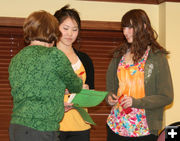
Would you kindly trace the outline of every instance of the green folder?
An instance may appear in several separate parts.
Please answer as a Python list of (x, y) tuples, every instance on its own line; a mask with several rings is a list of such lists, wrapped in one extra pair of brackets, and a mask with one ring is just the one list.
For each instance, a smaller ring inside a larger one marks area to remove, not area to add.
[(95, 125), (95, 124), (91, 117), (90, 116), (82, 107), (92, 107), (96, 106), (102, 102), (108, 93), (109, 92), (104, 91), (100, 91), (92, 90), (83, 89), (79, 92), (81, 93), (73, 94), (71, 98), (70, 96), (70, 101), (68, 102), (73, 103), (73, 107), (80, 113), (85, 122), (89, 123), (93, 125)]

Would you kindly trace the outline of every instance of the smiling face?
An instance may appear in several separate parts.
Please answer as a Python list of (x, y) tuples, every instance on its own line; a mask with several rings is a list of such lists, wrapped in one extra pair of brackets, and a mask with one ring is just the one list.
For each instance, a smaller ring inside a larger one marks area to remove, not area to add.
[(65, 19), (59, 26), (59, 30), (61, 31), (62, 35), (60, 41), (60, 42), (66, 46), (72, 46), (73, 43), (76, 39), (78, 35), (79, 31), (78, 25), (75, 20), (68, 17), (68, 18)]
[(128, 43), (132, 43), (133, 41), (133, 31), (134, 31), (132, 27), (123, 27), (123, 33)]

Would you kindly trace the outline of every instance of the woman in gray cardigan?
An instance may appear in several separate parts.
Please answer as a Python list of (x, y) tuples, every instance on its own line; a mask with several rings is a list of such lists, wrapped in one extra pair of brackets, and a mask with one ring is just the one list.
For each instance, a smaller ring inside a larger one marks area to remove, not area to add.
[(123, 33), (126, 39), (126, 40), (121, 46), (116, 49), (114, 53), (113, 58), (110, 63), (107, 72), (107, 90), (109, 94), (106, 98), (106, 100), (112, 107), (111, 111), (107, 119), (107, 141), (120, 141), (132, 141), (136, 140), (145, 141), (153, 141), (157, 140), (158, 131), (162, 126), (163, 114), (163, 110), (166, 105), (172, 103), (173, 99), (173, 89), (170, 71), (166, 56), (168, 53), (164, 48), (160, 46), (156, 40), (157, 37), (155, 37), (156, 33), (153, 29), (151, 25), (150, 21), (147, 15), (143, 10), (139, 9), (135, 9), (127, 12), (122, 18), (122, 23)]

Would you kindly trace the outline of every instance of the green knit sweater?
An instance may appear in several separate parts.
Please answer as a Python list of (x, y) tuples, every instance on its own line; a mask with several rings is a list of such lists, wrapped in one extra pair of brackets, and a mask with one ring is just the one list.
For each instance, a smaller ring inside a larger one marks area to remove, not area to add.
[(13, 97), (13, 111), (12, 115), (11, 124), (18, 124), (30, 127), (40, 131), (55, 131), (59, 129), (59, 123), (63, 116), (64, 112), (64, 93), (66, 88), (72, 93), (76, 93), (81, 91), (82, 85), (82, 81), (74, 72), (68, 59), (63, 52), (62, 52), (55, 47), (48, 48), (43, 46), (27, 46), (18, 53), (11, 61), (9, 68), (9, 79), (11, 87), (11, 94)]

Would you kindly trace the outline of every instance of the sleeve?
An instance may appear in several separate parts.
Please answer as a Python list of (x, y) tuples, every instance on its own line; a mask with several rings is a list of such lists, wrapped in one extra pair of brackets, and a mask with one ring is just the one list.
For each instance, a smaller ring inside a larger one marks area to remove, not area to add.
[(117, 58), (113, 58), (110, 63), (107, 70), (106, 75), (106, 91), (108, 91), (108, 95), (106, 97), (106, 102), (108, 103), (107, 97), (112, 94), (117, 94), (118, 84), (117, 72), (116, 74), (117, 70)]
[[(156, 64), (154, 69), (155, 77), (155, 82), (149, 82), (151, 83), (155, 83), (155, 89), (154, 93), (149, 95), (150, 96), (145, 96), (144, 98), (138, 99), (134, 99), (133, 97), (133, 103), (132, 107), (140, 108), (149, 109), (161, 108), (169, 104), (173, 101), (173, 95), (174, 97), (173, 91), (173, 87), (170, 70), (169, 67), (167, 59), (165, 55), (159, 55), (158, 59), (157, 57), (155, 58)], [(150, 87), (149, 89), (151, 89)]]
[(71, 64), (67, 57), (61, 52), (61, 56), (59, 56), (59, 60), (56, 62), (60, 62), (58, 64), (58, 73), (60, 76), (60, 77), (65, 85), (66, 85), (66, 88), (70, 91), (68, 92), (75, 93), (79, 93), (82, 88), (82, 83), (83, 83), (81, 79), (75, 74), (73, 69), (72, 68)]
[(93, 63), (91, 59), (87, 54), (86, 57), (86, 63), (88, 66), (86, 69), (85, 67), (87, 74), (86, 82), (84, 83), (88, 84), (90, 89), (94, 89), (94, 67)]

